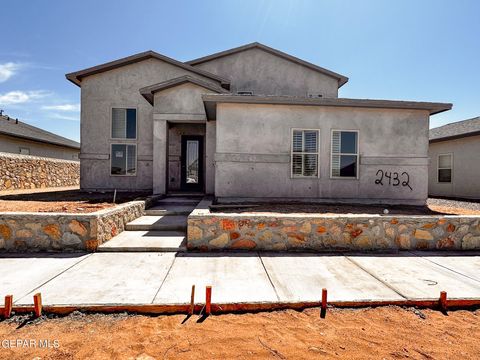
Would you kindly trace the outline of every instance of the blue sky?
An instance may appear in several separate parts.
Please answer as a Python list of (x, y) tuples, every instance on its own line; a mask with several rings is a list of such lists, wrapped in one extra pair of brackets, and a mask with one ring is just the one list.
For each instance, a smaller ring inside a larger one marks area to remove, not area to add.
[(102, 1), (98, 0), (54, 1), (0, 0), (2, 12), (0, 39), (0, 108), (13, 117), (73, 139), (79, 140), (79, 111), (80, 89), (65, 79), (64, 74), (150, 49), (183, 61), (255, 41), (260, 42), (347, 76), (351, 79), (340, 90), (340, 97), (436, 101), (454, 103), (454, 110), (431, 117), (431, 127), (480, 115), (480, 1), (470, 1), (352, 1), (289, 0), (223, 1)]

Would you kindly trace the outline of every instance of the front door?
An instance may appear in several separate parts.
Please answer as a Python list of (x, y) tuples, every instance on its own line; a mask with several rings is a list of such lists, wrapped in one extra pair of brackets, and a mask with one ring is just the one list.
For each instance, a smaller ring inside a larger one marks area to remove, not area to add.
[(181, 189), (188, 191), (203, 191), (203, 136), (189, 136), (183, 135), (182, 138), (181, 161)]

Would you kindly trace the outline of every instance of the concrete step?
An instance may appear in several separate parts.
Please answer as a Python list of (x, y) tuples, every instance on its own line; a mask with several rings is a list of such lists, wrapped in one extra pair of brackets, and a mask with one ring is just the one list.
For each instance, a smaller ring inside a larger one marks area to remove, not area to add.
[(186, 251), (186, 240), (184, 232), (162, 231), (125, 231), (98, 247), (98, 252), (171, 252), (181, 252)]
[(150, 208), (146, 210), (146, 215), (188, 215), (195, 209), (195, 205), (175, 205), (163, 204), (161, 205), (157, 205)]
[(186, 231), (187, 225), (187, 215), (167, 215), (163, 216), (151, 215), (145, 215), (147, 216), (142, 216), (130, 222), (126, 226), (126, 231), (151, 231), (155, 230), (168, 231)]
[(188, 197), (167, 197), (159, 200), (157, 200), (156, 205), (174, 204), (175, 205), (196, 205), (200, 202), (202, 198), (200, 197), (196, 198)]

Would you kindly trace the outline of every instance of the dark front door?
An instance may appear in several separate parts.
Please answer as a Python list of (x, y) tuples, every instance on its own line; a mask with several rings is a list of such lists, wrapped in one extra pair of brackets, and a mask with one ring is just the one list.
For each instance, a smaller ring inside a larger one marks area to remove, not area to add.
[(182, 138), (181, 165), (181, 189), (189, 191), (203, 191), (203, 136), (189, 136), (183, 135)]

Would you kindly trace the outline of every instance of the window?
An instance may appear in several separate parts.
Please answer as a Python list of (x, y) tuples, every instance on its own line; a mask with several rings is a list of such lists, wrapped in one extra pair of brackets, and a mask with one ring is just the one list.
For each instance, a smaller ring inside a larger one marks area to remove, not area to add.
[(437, 174), (439, 183), (451, 183), (452, 180), (453, 156), (452, 154), (440, 154), (442, 155), (438, 155), (438, 170)]
[(112, 108), (112, 130), (111, 137), (115, 139), (136, 139), (136, 130), (137, 126), (136, 113), (136, 109), (116, 108)]
[(314, 177), (318, 176), (318, 154), (319, 148), (318, 144), (319, 140), (319, 131), (315, 130), (293, 129), (292, 133), (291, 172), (293, 177)]
[(30, 149), (28, 148), (20, 147), (19, 149), (19, 153), (25, 155), (30, 155)]
[(331, 178), (357, 178), (358, 174), (358, 131), (343, 131), (336, 130), (332, 131), (331, 156)]
[(136, 175), (136, 145), (124, 144), (111, 144), (111, 175)]

